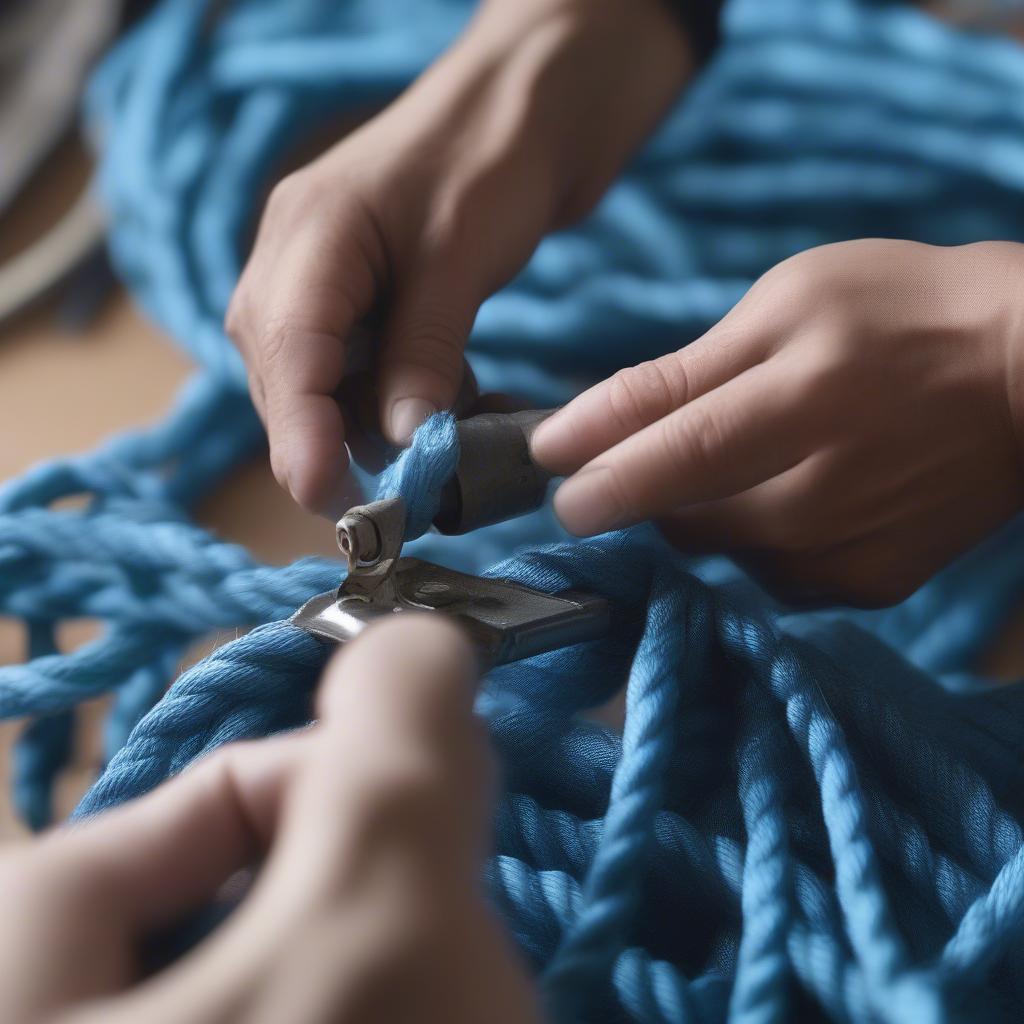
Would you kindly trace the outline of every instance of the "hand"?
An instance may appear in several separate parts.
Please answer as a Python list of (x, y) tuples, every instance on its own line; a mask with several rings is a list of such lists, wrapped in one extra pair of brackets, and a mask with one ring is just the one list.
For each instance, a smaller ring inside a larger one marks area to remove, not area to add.
[(281, 181), (270, 196), (251, 256), (227, 312), (226, 326), (247, 362), (253, 400), (268, 430), (274, 474), (302, 505), (337, 516), (347, 503), (345, 429), (336, 393), (349, 364), (349, 342), (355, 325), (372, 317), (380, 327), (376, 357), (381, 425), (390, 441), (402, 444), (431, 412), (451, 406), (460, 388), (465, 344), (480, 303), (521, 269), (543, 234), (580, 216), (595, 202), (680, 88), (691, 63), (678, 20), (662, 1), (489, 0), (454, 47), (393, 104), (311, 164)]
[[(253, 1021), (322, 1022), (525, 1023), (541, 1019), (525, 972), (477, 888), (489, 827), (490, 767), (485, 735), (471, 712), (476, 676), (467, 644), (451, 626), (410, 616), (372, 628), (328, 668), (319, 697), (320, 722), (298, 734), (226, 748), (144, 798), (69, 830), (62, 830), (0, 856), (4, 926), (0, 939), (0, 1017), (11, 1024), (58, 1021), (67, 1024)], [(227, 876), (266, 855), (266, 862), (247, 898), (222, 927), (176, 964), (147, 980), (137, 981), (139, 939), (207, 903)]]
[(654, 517), (668, 538), (683, 550), (735, 552), (773, 587), (795, 601), (885, 605), (906, 597), (940, 568), (1012, 516), (1024, 503), (1020, 445), (1022, 324), (1020, 296), (1024, 248), (1006, 242), (943, 248), (890, 240), (865, 240), (816, 248), (795, 256), (766, 273), (716, 327), (684, 350), (624, 371), (583, 394), (537, 429), (533, 453), (546, 467), (569, 476), (555, 495), (555, 511), (569, 530), (582, 536)]

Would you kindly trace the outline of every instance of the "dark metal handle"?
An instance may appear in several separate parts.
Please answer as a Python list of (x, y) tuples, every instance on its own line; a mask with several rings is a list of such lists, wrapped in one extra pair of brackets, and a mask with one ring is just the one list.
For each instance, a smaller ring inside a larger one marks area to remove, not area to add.
[(551, 475), (533, 461), (530, 452), (530, 440), (535, 428), (555, 410), (525, 410), (512, 413), (483, 413), (458, 422), (460, 457), (455, 475), (442, 492), (440, 511), (433, 523), (444, 534), (461, 534), (532, 511), (542, 505)]

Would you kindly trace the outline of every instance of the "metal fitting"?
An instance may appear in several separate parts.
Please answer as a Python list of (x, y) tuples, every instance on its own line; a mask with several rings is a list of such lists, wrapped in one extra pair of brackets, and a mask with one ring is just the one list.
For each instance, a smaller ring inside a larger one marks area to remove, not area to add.
[[(469, 634), (484, 666), (499, 664), (598, 638), (608, 630), (610, 612), (607, 602), (598, 597), (572, 591), (547, 594), (511, 580), (476, 577), (401, 555), (406, 518), (404, 499), (393, 498), (351, 508), (337, 524), (337, 542), (348, 561), (349, 573), (339, 588), (311, 598), (290, 618), (293, 623), (325, 641), (348, 642), (375, 620), (407, 611), (432, 612), (455, 620)], [(533, 510), (543, 502), (549, 476), (530, 459), (529, 442), (534, 429), (549, 413), (535, 410), (510, 414), (483, 414), (459, 423), (461, 454), (456, 475), (448, 488), (435, 524), (445, 532), (463, 532)]]
[(342, 553), (346, 557), (350, 572), (361, 566), (371, 566), (379, 560), (382, 552), (382, 543), (380, 534), (371, 517), (366, 514), (350, 510), (336, 525), (336, 535), (338, 546)]
[(350, 597), (364, 600), (375, 599), (389, 599), (393, 589), (393, 568), (401, 553), (406, 518), (405, 503), (400, 497), (351, 508), (336, 524), (337, 544), (347, 559), (349, 572), (346, 586)]
[(460, 455), (455, 475), (442, 492), (440, 510), (433, 524), (444, 534), (459, 534), (530, 512), (542, 505), (551, 475), (534, 462), (530, 453), (530, 440), (535, 429), (554, 410), (526, 410), (513, 413), (485, 413), (457, 422)]

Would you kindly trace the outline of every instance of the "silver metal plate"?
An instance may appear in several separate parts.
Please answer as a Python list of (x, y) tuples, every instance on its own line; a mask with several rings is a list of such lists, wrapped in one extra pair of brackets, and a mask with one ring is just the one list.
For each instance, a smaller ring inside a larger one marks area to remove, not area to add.
[(338, 642), (350, 641), (377, 618), (407, 611), (432, 611), (454, 618), (468, 631), (486, 665), (506, 663), (600, 637), (608, 630), (609, 609), (605, 599), (570, 591), (551, 595), (509, 580), (476, 577), (407, 556), (396, 561), (392, 577), (395, 586), (386, 599), (368, 599), (357, 587), (346, 590), (349, 580), (338, 589), (312, 598), (293, 615), (290, 621), (323, 640)]

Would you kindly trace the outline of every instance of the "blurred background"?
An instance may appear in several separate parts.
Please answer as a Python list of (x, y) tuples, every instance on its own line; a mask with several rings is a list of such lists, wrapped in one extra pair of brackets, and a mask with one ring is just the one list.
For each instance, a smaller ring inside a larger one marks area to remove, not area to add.
[[(5, 0), (0, 6), (0, 480), (10, 479), (42, 459), (88, 451), (115, 432), (154, 422), (164, 415), (193, 366), (187, 356), (138, 311), (113, 274), (104, 249), (103, 219), (89, 187), (94, 163), (81, 127), (80, 106), (87, 73), (112, 40), (150, 5), (143, 3), (112, 3), (105, 0)], [(301, 513), (276, 485), (265, 458), (257, 458), (227, 479), (197, 510), (198, 521), (247, 546), (262, 561), (285, 562), (306, 554), (336, 555), (332, 526)], [(86, 707), (74, 763), (58, 788), (57, 813), (66, 816), (100, 767), (99, 729), (106, 698)], [(0, 723), (0, 838), (9, 839), (29, 834), (13, 814), (7, 781), (10, 746), (22, 723)], [(0, 664), (24, 659), (25, 638), (22, 624), (0, 617)], [(60, 641), (66, 650), (96, 634), (95, 624), (83, 620), (62, 627)], [(214, 637), (190, 654), (190, 661), (226, 637)]]

